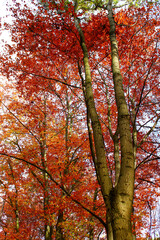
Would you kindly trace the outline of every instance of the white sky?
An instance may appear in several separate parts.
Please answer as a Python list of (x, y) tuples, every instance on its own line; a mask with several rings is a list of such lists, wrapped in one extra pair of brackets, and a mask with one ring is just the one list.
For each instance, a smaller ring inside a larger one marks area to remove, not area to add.
[(6, 9), (7, 3), (10, 5), (14, 4), (13, 3), (13, 1), (11, 0), (0, 0), (0, 17), (2, 20), (3, 22), (3, 19), (7, 13), (8, 13)]
[(0, 0), (0, 20), (1, 24), (0, 33), (0, 52), (4, 51), (3, 50), (3, 41), (4, 41), (10, 44), (11, 42), (9, 35), (9, 31), (6, 31), (3, 24), (5, 22), (3, 21), (10, 22), (12, 21), (12, 18), (8, 16), (7, 17), (5, 16), (9, 14), (9, 12), (7, 10), (7, 3), (9, 3), (9, 5), (12, 5), (13, 1), (11, 0)]

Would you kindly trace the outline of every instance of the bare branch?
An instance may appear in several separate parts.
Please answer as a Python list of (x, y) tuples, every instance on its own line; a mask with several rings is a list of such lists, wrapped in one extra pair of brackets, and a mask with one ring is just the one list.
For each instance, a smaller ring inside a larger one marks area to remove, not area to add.
[(19, 118), (6, 106), (3, 102), (1, 102), (2, 104), (9, 112), (22, 126), (38, 141), (39, 144), (39, 139), (35, 136), (27, 126), (21, 122)]

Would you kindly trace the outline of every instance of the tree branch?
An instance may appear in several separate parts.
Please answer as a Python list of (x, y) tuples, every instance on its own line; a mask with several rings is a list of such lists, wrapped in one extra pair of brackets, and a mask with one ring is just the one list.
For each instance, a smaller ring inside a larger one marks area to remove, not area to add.
[(104, 222), (102, 218), (97, 215), (77, 200), (71, 196), (71, 194), (59, 183), (52, 177), (51, 173), (50, 173), (45, 169), (42, 168), (31, 162), (29, 162), (29, 161), (22, 158), (11, 155), (4, 153), (0, 152), (0, 155), (9, 157), (26, 163), (31, 165), (32, 166), (38, 169), (42, 172), (46, 173), (48, 175), (52, 182), (54, 182), (56, 186), (58, 186), (70, 199), (85, 210), (101, 222), (104, 227), (106, 227), (106, 223)]

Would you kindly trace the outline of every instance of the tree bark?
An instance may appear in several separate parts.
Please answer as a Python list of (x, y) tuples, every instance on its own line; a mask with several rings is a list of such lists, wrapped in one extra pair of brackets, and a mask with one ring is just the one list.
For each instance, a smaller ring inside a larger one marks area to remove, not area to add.
[(91, 75), (89, 61), (88, 53), (83, 32), (79, 24), (79, 20), (75, 18), (75, 25), (78, 31), (80, 38), (80, 42), (83, 53), (83, 61), (85, 72), (85, 81), (84, 85), (85, 89), (86, 105), (87, 109), (91, 122), (93, 133), (94, 142), (95, 148), (95, 163), (94, 161), (97, 177), (97, 178), (101, 187), (102, 195), (106, 206), (107, 216), (107, 223), (110, 224), (111, 222), (111, 213), (110, 196), (110, 192), (112, 188), (112, 182), (109, 175), (109, 171), (107, 166), (106, 155), (103, 137), (101, 126), (97, 112), (95, 105), (94, 97), (92, 88)]
[[(45, 171), (46, 169), (47, 171), (47, 154), (46, 150), (47, 148), (46, 143), (46, 139), (47, 121), (47, 117), (46, 110), (47, 104), (46, 106), (47, 97), (48, 96), (44, 95), (44, 116), (43, 120), (39, 122), (39, 126), (41, 130), (40, 137), (40, 143), (41, 161), (42, 165)], [(51, 222), (50, 224), (50, 218), (52, 218), (48, 215), (47, 210), (49, 206), (49, 201), (50, 201), (49, 197), (48, 180), (48, 176), (46, 172), (43, 173), (44, 189), (44, 217), (46, 218), (45, 221), (44, 232), (45, 230), (45, 240), (52, 240), (52, 235), (53, 227)]]
[(118, 45), (116, 39), (115, 28), (115, 24), (113, 15), (112, 4), (112, 0), (109, 0), (108, 7), (107, 5), (109, 23), (110, 25), (110, 39), (111, 47), (112, 67), (114, 87), (115, 93), (116, 103), (118, 111), (118, 125), (120, 137), (121, 157), (121, 164), (120, 175), (116, 186), (113, 190), (111, 194), (112, 214), (112, 224), (114, 240), (133, 240), (131, 221), (132, 205), (133, 201), (134, 187), (134, 157), (130, 124), (130, 118), (124, 93), (123, 87), (122, 76), (120, 71), (118, 51)]
[(88, 53), (83, 32), (80, 26), (79, 21), (76, 17), (75, 20), (75, 24), (79, 34), (80, 38), (80, 42), (83, 53), (83, 61), (85, 72), (85, 97), (87, 109), (90, 117), (92, 126), (95, 149), (95, 165), (97, 176), (99, 182), (106, 207), (106, 227), (108, 235), (108, 239), (121, 240), (133, 240), (131, 221), (132, 205), (133, 201), (134, 185), (134, 157), (130, 124), (130, 118), (124, 93), (123, 87), (122, 76), (120, 71), (118, 51), (118, 47), (116, 39), (115, 29), (115, 25), (112, 8), (112, 0), (109, 0), (107, 7), (108, 12), (108, 16), (110, 27), (110, 42), (111, 46), (112, 68), (114, 87), (116, 103), (118, 111), (118, 133), (120, 137), (121, 164), (120, 169), (117, 166), (118, 172), (115, 189), (113, 188), (108, 169), (106, 161), (106, 156), (102, 132), (101, 127), (95, 105), (94, 97), (92, 87), (91, 76)]
[(61, 225), (62, 224), (64, 220), (63, 219), (63, 211), (59, 210), (57, 223), (56, 226), (56, 240), (65, 240), (63, 232), (63, 229)]

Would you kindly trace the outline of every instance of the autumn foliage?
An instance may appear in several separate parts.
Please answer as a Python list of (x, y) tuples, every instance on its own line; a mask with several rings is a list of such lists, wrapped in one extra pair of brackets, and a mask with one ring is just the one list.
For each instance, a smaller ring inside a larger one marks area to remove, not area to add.
[[(106, 218), (106, 209), (94, 166), (94, 141), (88, 118), (84, 90), (85, 77), (83, 61), (83, 54), (80, 44), (80, 37), (76, 28), (74, 18), (79, 17), (84, 34), (89, 57), (92, 80), (92, 85), (96, 108), (102, 129), (106, 154), (106, 160), (113, 186), (117, 185), (118, 177), (116, 173), (117, 163), (114, 159), (120, 159), (120, 139), (118, 131), (118, 114), (116, 102), (111, 61), (111, 48), (109, 40), (109, 33), (110, 29), (106, 10), (102, 9), (95, 14), (91, 12), (84, 13), (84, 11), (74, 12), (74, 8), (71, 3), (66, 6), (61, 0), (59, 5), (49, 3), (48, 10), (39, 4), (31, 7), (26, 5), (20, 7), (16, 2), (12, 10), (14, 24), (5, 26), (10, 30), (13, 44), (11, 45), (6, 44), (1, 60), (1, 72), (4, 78), (1, 82), (1, 116), (0, 147), (1, 161), (0, 170), (1, 202), (0, 239), (67, 239), (94, 239), (103, 234)], [(145, 4), (141, 7), (132, 7), (114, 11), (121, 73), (123, 77), (123, 87), (130, 118), (130, 125), (135, 162), (135, 178), (132, 222), (133, 232), (139, 240), (151, 235), (156, 227), (156, 219), (150, 220), (158, 198), (159, 176), (159, 166), (158, 162), (160, 145), (159, 126), (160, 113), (159, 108), (159, 68), (159, 22), (158, 15), (159, 9), (157, 5)], [(91, 146), (90, 136), (93, 141)]]

